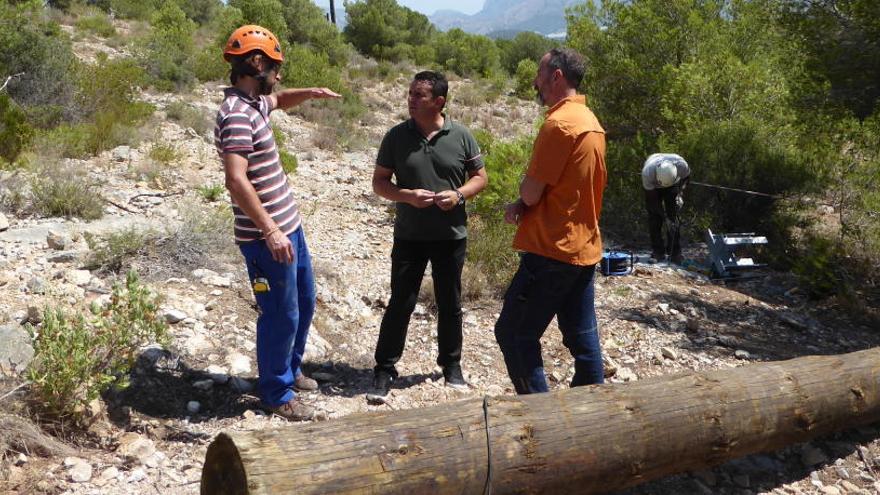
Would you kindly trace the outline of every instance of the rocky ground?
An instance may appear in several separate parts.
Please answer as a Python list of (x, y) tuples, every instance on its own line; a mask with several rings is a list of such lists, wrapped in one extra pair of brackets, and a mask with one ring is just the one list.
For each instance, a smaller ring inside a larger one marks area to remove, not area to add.
[[(89, 434), (77, 438), (72, 455), (43, 457), (27, 451), (4, 458), (0, 490), (6, 493), (122, 494), (137, 493), (196, 494), (207, 444), (219, 431), (273, 428), (286, 422), (261, 411), (252, 390), (256, 369), (254, 354), (255, 308), (242, 263), (234, 256), (179, 272), (142, 265), (151, 286), (165, 298), (162, 310), (174, 338), (170, 348), (145, 347), (126, 391), (106, 396)], [(316, 126), (298, 117), (278, 113), (272, 119), (288, 137), (287, 148), (299, 157), (299, 167), (291, 181), (302, 211), (317, 275), (318, 304), (305, 370), (320, 382), (320, 390), (304, 395), (326, 421), (358, 412), (417, 408), (460, 399), (513, 394), (492, 331), (501, 303), (494, 297), (465, 303), (463, 368), (470, 387), (463, 391), (445, 387), (435, 360), (435, 318), (428, 296), (416, 307), (400, 369), (402, 377), (384, 404), (369, 404), (364, 397), (371, 381), (372, 351), (387, 296), (393, 210), (371, 192), (370, 181), (376, 142), (364, 151), (348, 153), (324, 151), (311, 145)], [(666, 265), (639, 264), (631, 276), (598, 278), (596, 304), (612, 384), (693, 370), (710, 370), (813, 354), (836, 354), (877, 346), (880, 339), (875, 327), (842, 309), (808, 301), (789, 275), (769, 272), (760, 278), (731, 285), (712, 283), (703, 274)], [(222, 184), (222, 173), (208, 136), (163, 119), (164, 106), (179, 99), (207, 111), (219, 104), (219, 87), (206, 84), (189, 95), (143, 95), (158, 107), (156, 135), (135, 148), (120, 147), (88, 161), (69, 161), (66, 166), (87, 168), (107, 201), (104, 219), (93, 222), (6, 216), (7, 225), (0, 224), (0, 317), (4, 342), (23, 342), (21, 322), (35, 319), (42, 304), (78, 305), (106, 296), (115, 275), (81, 268), (88, 251), (85, 238), (126, 228), (165, 229), (181, 223), (187, 211), (206, 202), (195, 190), (199, 185)], [(715, 493), (733, 494), (880, 493), (880, 424), (733, 461), (711, 470), (688, 473), (640, 486), (629, 494)], [(377, 136), (403, 114), (403, 81), (361, 91), (374, 112), (367, 135)], [(566, 388), (572, 373), (571, 360), (554, 326), (545, 336), (544, 357), (552, 389)], [(475, 109), (477, 122), (509, 126), (504, 132), (528, 131), (539, 111), (533, 104), (514, 109)], [(144, 181), (131, 171), (150, 166), (149, 149), (156, 143), (171, 143), (179, 154), (174, 166), (162, 172), (163, 181)], [(705, 257), (703, 246), (692, 244), (687, 254), (693, 260)], [(26, 348), (9, 345), (8, 352), (25, 362)], [(0, 400), (15, 400), (24, 388)]]

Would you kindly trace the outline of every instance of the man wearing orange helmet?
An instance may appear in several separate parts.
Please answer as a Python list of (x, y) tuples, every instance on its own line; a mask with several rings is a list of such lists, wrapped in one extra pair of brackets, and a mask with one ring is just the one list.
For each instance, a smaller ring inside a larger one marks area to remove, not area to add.
[(235, 240), (244, 256), (260, 314), (257, 321), (256, 349), (259, 375), (257, 388), (263, 402), (273, 412), (288, 419), (305, 420), (314, 418), (314, 409), (299, 400), (293, 390), (315, 390), (317, 383), (302, 374), (300, 367), (315, 305), (314, 280), (310, 257), (303, 233), (300, 214), (280, 162), (269, 119), (270, 112), (276, 109), (286, 109), (313, 98), (337, 98), (341, 96), (327, 88), (287, 89), (271, 92), (279, 80), (283, 55), (277, 38), (266, 28), (246, 24), (233, 32), (224, 48), (224, 57), (231, 65), (231, 86), (224, 91), (225, 98), (218, 111), (215, 129), (215, 144), (224, 166), (226, 186), (232, 201)]

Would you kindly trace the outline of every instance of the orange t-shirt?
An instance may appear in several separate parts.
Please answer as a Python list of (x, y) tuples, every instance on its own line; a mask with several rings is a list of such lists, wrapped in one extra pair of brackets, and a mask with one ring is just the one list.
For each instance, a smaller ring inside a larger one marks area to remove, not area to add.
[(538, 204), (526, 208), (518, 227), (513, 244), (515, 249), (543, 256), (574, 265), (587, 266), (598, 263), (602, 254), (602, 243), (598, 224), (607, 176), (605, 161), (605, 131), (589, 108), (583, 95), (577, 95), (563, 99), (548, 110), (546, 119), (537, 136), (526, 175), (547, 185)]

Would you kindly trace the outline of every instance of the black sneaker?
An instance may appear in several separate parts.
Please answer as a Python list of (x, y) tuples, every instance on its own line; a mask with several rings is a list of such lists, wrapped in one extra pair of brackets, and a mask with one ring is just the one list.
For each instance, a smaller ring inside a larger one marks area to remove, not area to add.
[(455, 388), (467, 388), (467, 384), (463, 376), (461, 368), (459, 365), (450, 365), (443, 368), (443, 373), (446, 385)]
[(374, 372), (373, 388), (370, 392), (370, 395), (382, 397), (385, 397), (388, 393), (394, 380), (394, 376), (390, 373), (386, 371), (379, 370)]

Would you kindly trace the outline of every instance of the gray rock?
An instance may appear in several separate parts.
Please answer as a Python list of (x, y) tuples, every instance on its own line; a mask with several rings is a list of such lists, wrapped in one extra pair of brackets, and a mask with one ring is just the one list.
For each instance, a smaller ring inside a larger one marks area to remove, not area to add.
[(677, 354), (674, 349), (673, 349), (669, 347), (662, 347), (660, 351), (662, 356), (667, 359), (674, 360), (672, 361), (677, 360)]
[(735, 357), (738, 359), (745, 360), (749, 360), (751, 356), (749, 352), (745, 350), (739, 349), (735, 351)]
[(254, 386), (250, 381), (244, 378), (236, 376), (230, 378), (229, 384), (231, 388), (235, 391), (239, 393), (247, 393), (253, 390)]
[(1, 212), (0, 215), (0, 232), (8, 230), (10, 226), (9, 222), (5, 215), (4, 216)]
[(91, 280), (92, 276), (89, 270), (84, 270), (75, 269), (71, 270), (67, 270), (64, 274), (64, 280), (71, 284), (78, 286), (84, 286), (88, 284)]
[(229, 373), (232, 375), (237, 375), (250, 373), (252, 369), (251, 359), (239, 353), (231, 353), (226, 358), (226, 362), (229, 367)]
[(215, 382), (211, 379), (206, 379), (204, 380), (200, 380), (193, 382), (193, 387), (197, 389), (205, 391), (210, 390), (213, 386)]
[(113, 160), (119, 162), (124, 162), (132, 160), (132, 149), (128, 146), (118, 146), (111, 151), (111, 156)]
[(133, 432), (129, 432), (121, 436), (119, 440), (119, 445), (117, 449), (117, 453), (125, 457), (134, 458), (142, 463), (156, 452), (155, 445), (153, 441)]
[(201, 404), (197, 401), (189, 401), (186, 406), (187, 410), (190, 414), (194, 414), (198, 413), (201, 407)]
[(144, 469), (140, 468), (135, 468), (137, 469), (132, 470), (127, 480), (130, 483), (136, 483), (145, 479), (146, 477), (146, 473)]
[(228, 382), (230, 378), (227, 369), (224, 367), (216, 365), (209, 365), (206, 370), (209, 376), (214, 383), (220, 385), (224, 384)]
[(46, 239), (47, 244), (51, 249), (60, 251), (68, 248), (72, 243), (70, 237), (63, 233), (53, 230), (49, 230)]
[(91, 480), (92, 476), (92, 466), (85, 461), (80, 459), (83, 462), (78, 462), (70, 466), (68, 470), (68, 474), (72, 482), (81, 483)]
[(27, 281), (26, 286), (29, 292), (33, 294), (45, 294), (47, 282), (43, 277), (36, 276)]
[(76, 262), (82, 258), (83, 256), (82, 252), (78, 251), (62, 251), (51, 255), (47, 257), (47, 261), (54, 263), (69, 263)]
[(162, 315), (166, 322), (172, 324), (180, 322), (187, 318), (187, 314), (180, 310), (171, 308), (164, 311)]
[(33, 359), (34, 355), (34, 351), (30, 337), (27, 331), (23, 327), (13, 324), (0, 326), (0, 358), (0, 375), (11, 376), (15, 376), (23, 372)]
[(324, 360), (332, 349), (332, 345), (320, 336), (314, 325), (310, 329), (305, 349), (303, 360), (305, 361), (314, 362)]
[(120, 473), (118, 469), (114, 466), (110, 466), (102, 471), (99, 476), (99, 478), (106, 481), (118, 478)]

